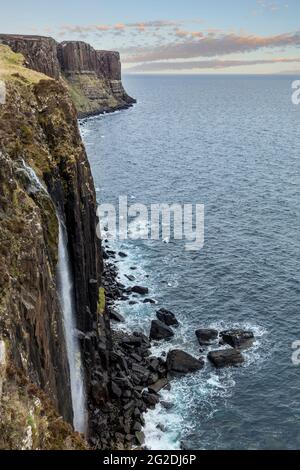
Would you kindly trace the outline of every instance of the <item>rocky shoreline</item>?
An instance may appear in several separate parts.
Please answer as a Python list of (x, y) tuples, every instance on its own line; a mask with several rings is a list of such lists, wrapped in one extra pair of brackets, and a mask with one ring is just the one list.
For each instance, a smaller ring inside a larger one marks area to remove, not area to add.
[[(151, 346), (153, 341), (170, 340), (174, 335), (173, 328), (179, 327), (179, 323), (174, 313), (164, 308), (156, 311), (156, 319), (152, 320), (149, 337), (139, 331), (135, 331), (130, 334), (124, 331), (114, 328), (114, 324), (126, 322), (118, 312), (115, 305), (116, 301), (123, 301), (149, 303), (155, 304), (155, 300), (145, 297), (150, 293), (147, 287), (139, 286), (127, 287), (118, 281), (118, 270), (116, 262), (116, 252), (109, 249), (106, 240), (106, 247), (103, 251), (104, 266), (102, 278), (102, 285), (106, 294), (106, 311), (111, 323), (111, 357), (110, 377), (111, 399), (109, 403), (97, 403), (97, 383), (92, 384), (92, 393), (93, 401), (90, 405), (91, 436), (90, 441), (91, 446), (96, 449), (133, 449), (145, 448), (145, 436), (143, 430), (145, 423), (144, 414), (149, 410), (153, 409), (160, 403), (167, 410), (173, 408), (173, 403), (161, 402), (160, 392), (164, 389), (170, 389), (172, 385), (172, 378), (178, 377), (201, 370), (205, 365), (204, 357), (196, 358), (181, 350), (170, 350), (168, 354), (158, 357), (151, 354)], [(217, 368), (242, 365), (244, 361), (241, 350), (250, 347), (254, 340), (253, 333), (242, 330), (231, 330), (220, 332), (213, 330), (202, 329), (195, 332), (200, 346), (199, 353), (206, 353), (208, 360)], [(225, 346), (229, 348), (212, 351), (205, 349), (212, 345)], [(127, 257), (126, 253), (121, 252), (117, 254), (120, 258)], [(141, 298), (130, 301), (130, 294)], [(136, 277), (128, 275), (129, 281), (134, 282)]]
[[(158, 392), (168, 384), (166, 363), (163, 359), (151, 356), (150, 350), (151, 344), (148, 338), (140, 332), (134, 332), (130, 334), (112, 329), (111, 333), (110, 358), (111, 362), (110, 373), (110, 384), (111, 400), (106, 403), (97, 402), (97, 394), (98, 382), (92, 383), (92, 392), (93, 402), (89, 405), (91, 426), (90, 433), (90, 445), (96, 449), (130, 449), (134, 447), (138, 448), (144, 446), (144, 436), (142, 429), (145, 423), (143, 415), (149, 408), (154, 408), (159, 401)], [(104, 268), (102, 278), (102, 285), (105, 290), (106, 304), (106, 311), (111, 321), (125, 321), (115, 310), (115, 301), (120, 300), (127, 300), (127, 291), (124, 285), (120, 284), (117, 279), (118, 273), (117, 268), (107, 251), (103, 253), (104, 260)]]
[(125, 104), (114, 107), (105, 107), (101, 109), (95, 111), (83, 112), (78, 111), (78, 119), (83, 122), (87, 119), (90, 118), (96, 117), (102, 115), (116, 113), (114, 112), (120, 111), (127, 110), (133, 107), (136, 102), (136, 100), (135, 100), (131, 103)]

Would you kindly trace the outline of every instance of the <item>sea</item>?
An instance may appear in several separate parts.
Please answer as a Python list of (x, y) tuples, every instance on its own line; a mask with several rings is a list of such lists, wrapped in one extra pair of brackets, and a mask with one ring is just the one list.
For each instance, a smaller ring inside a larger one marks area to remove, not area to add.
[[(125, 89), (138, 100), (131, 109), (94, 117), (81, 122), (80, 127), (93, 173), (99, 204), (111, 204), (117, 207), (120, 195), (128, 197), (128, 204), (199, 204), (204, 206), (204, 243), (199, 250), (187, 250), (186, 240), (172, 237), (162, 240), (111, 240), (110, 248), (127, 253), (127, 258), (117, 257), (120, 281), (129, 286), (133, 284), (126, 276), (133, 275), (135, 284), (149, 287), (149, 297), (157, 304), (144, 304), (141, 298), (134, 306), (124, 301), (117, 304), (118, 310), (125, 318), (125, 323), (114, 327), (147, 333), (158, 309), (164, 307), (174, 312), (180, 323), (172, 340), (152, 344), (152, 353), (165, 355), (171, 349), (180, 349), (206, 360), (203, 370), (174, 380), (170, 390), (161, 391), (162, 400), (172, 405), (168, 410), (161, 405), (145, 414), (146, 448), (156, 450), (300, 449), (300, 367), (295, 348), (300, 340), (300, 239), (300, 171), (300, 107), (292, 103), (292, 81), (300, 77), (282, 76), (219, 76), (132, 75), (124, 77)], [(216, 370), (206, 359), (207, 351), (201, 352), (194, 332), (201, 328), (229, 329), (235, 327), (250, 330), (255, 333), (255, 344), (245, 354), (245, 363), (242, 367)]]

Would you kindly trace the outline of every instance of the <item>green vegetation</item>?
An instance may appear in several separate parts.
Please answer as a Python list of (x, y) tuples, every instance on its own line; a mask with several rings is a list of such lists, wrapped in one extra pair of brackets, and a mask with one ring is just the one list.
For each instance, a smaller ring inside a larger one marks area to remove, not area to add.
[(11, 79), (17, 80), (21, 81), (25, 79), (30, 83), (38, 83), (41, 79), (46, 79), (50, 80), (50, 78), (42, 74), (32, 70), (28, 69), (23, 66), (24, 58), (21, 54), (12, 52), (12, 50), (7, 46), (0, 44), (0, 79), (4, 80)]
[(90, 105), (89, 99), (85, 96), (81, 89), (75, 85), (70, 83), (71, 82), (67, 82), (67, 84), (72, 100), (75, 105), (77, 110), (81, 112), (84, 112), (89, 109)]
[(7, 367), (5, 378), (3, 385), (3, 393), (1, 403), (0, 438), (0, 450), (36, 450), (40, 449), (47, 450), (85, 450), (88, 448), (87, 444), (80, 435), (74, 432), (69, 424), (65, 423), (55, 410), (54, 406), (46, 396), (36, 385), (32, 384), (24, 374), (9, 363)]
[(99, 290), (99, 297), (97, 309), (99, 315), (103, 315), (105, 311), (106, 303), (105, 290), (102, 286)]

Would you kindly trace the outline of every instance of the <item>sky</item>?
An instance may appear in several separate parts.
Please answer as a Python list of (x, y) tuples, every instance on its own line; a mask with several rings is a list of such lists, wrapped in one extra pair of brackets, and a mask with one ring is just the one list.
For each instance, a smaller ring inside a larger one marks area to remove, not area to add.
[(90, 43), (95, 49), (120, 50), (124, 72), (133, 73), (248, 74), (265, 74), (300, 73), (300, 0), (123, 0), (54, 0), (50, 1), (32, 0), (0, 0), (0, 33), (27, 34), (53, 36), (57, 41), (78, 40)]

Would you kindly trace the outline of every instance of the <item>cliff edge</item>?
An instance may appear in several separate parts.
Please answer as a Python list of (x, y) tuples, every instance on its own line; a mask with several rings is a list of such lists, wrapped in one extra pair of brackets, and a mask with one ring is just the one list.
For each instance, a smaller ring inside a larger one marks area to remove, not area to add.
[[(142, 429), (145, 424), (143, 414), (159, 402), (155, 391), (167, 384), (167, 367), (164, 359), (151, 356), (149, 339), (140, 332), (129, 334), (111, 329), (110, 320), (115, 319), (114, 304), (116, 300), (127, 299), (128, 289), (117, 280), (117, 270), (104, 251), (97, 236), (96, 196), (90, 167), (78, 127), (78, 113), (71, 97), (69, 82), (63, 79), (55, 61), (38, 59), (53, 77), (23, 65), (25, 57), (20, 53), (15, 53), (6, 45), (0, 44), (0, 89), (6, 88), (5, 99), (0, 99), (0, 449), (121, 449), (129, 449), (135, 446), (141, 447), (145, 441)], [(82, 75), (86, 67), (96, 67), (94, 60), (101, 58), (101, 71), (116, 82), (116, 93), (124, 93), (117, 85), (119, 74), (118, 55), (104, 52), (92, 53), (87, 62), (61, 47), (60, 61), (64, 52), (65, 67), (71, 74), (79, 68)], [(79, 366), (82, 374), (81, 382), (84, 398), (80, 403), (80, 417), (84, 417), (84, 427), (78, 426), (76, 418), (78, 390), (74, 384), (74, 371)], [(46, 42), (42, 48), (50, 54), (53, 44)], [(74, 433), (74, 427), (85, 435)], [(70, 341), (77, 346), (70, 349)], [(66, 313), (73, 319), (69, 322)]]
[[(70, 386), (70, 377), (57, 279), (59, 231), (58, 213), (66, 228), (74, 289), (74, 299), (77, 328), (80, 332), (80, 343), (84, 364), (87, 400), (92, 400), (91, 384), (97, 379), (97, 402), (107, 401), (109, 325), (104, 312), (100, 315), (98, 309), (102, 266), (99, 241), (96, 236), (96, 199), (90, 168), (77, 126), (77, 114), (65, 84), (22, 66), (23, 56), (15, 54), (6, 46), (0, 44), (0, 79), (6, 84), (6, 102), (0, 106), (0, 448), (28, 449), (43, 448), (85, 448), (85, 443), (79, 435), (74, 434), (71, 427), (73, 416)], [(66, 422), (59, 419), (60, 414)]]
[(44, 74), (56, 80), (64, 80), (69, 89), (79, 117), (84, 117), (127, 108), (133, 105), (136, 101), (127, 94), (122, 84), (120, 56), (118, 52), (97, 50), (85, 42), (79, 41), (67, 41), (58, 43), (50, 37), (0, 34), (0, 43), (7, 45), (16, 53), (21, 53), (25, 59), (25, 64), (28, 68)]

